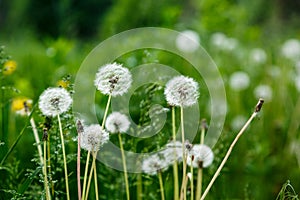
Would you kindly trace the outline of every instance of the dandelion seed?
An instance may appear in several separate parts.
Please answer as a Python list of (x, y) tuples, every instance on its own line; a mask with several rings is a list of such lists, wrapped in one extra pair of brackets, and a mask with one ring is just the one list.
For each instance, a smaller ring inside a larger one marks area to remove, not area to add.
[(237, 71), (239, 72), (234, 72), (230, 77), (229, 84), (231, 88), (232, 89), (236, 91), (240, 91), (245, 89), (249, 87), (250, 82), (250, 78), (249, 78), (248, 74), (242, 71)]
[(129, 70), (121, 65), (121, 64), (114, 63), (110, 64), (107, 64), (98, 69), (94, 83), (97, 89), (104, 94), (109, 95), (115, 96), (122, 95), (127, 92), (131, 85), (132, 81), (132, 76)]
[(107, 118), (105, 125), (106, 129), (111, 133), (125, 133), (129, 129), (130, 123), (130, 122), (127, 116), (118, 112), (112, 112)]
[(85, 129), (83, 133), (81, 133), (80, 147), (88, 151), (97, 152), (103, 144), (107, 143), (107, 142), (109, 139), (109, 133), (103, 129), (102, 129), (100, 125), (96, 124), (94, 124), (83, 128)]
[(171, 79), (171, 80), (167, 82), (164, 92), (166, 99), (168, 103), (169, 104), (173, 106), (178, 106), (187, 107), (191, 106), (196, 103), (199, 96), (198, 87), (198, 83), (196, 82), (191, 78), (183, 76), (178, 76)]
[(48, 89), (44, 91), (41, 95), (39, 99), (39, 107), (42, 113), (46, 116), (51, 116), (53, 117), (65, 112), (68, 111), (71, 105), (72, 101), (72, 99), (69, 93), (65, 89), (61, 88), (48, 88)]
[(196, 51), (199, 48), (200, 38), (197, 32), (190, 30), (186, 30), (182, 32), (181, 33), (176, 39), (176, 45), (179, 50), (183, 52), (187, 52), (188, 53)]
[(261, 85), (257, 86), (254, 90), (254, 94), (257, 99), (262, 98), (266, 101), (271, 101), (273, 92), (272, 93), (272, 88), (270, 86), (266, 85)]
[(295, 60), (300, 58), (300, 41), (296, 39), (290, 39), (286, 41), (285, 41), (281, 48), (281, 54), (285, 57), (292, 60)]
[(187, 158), (187, 164), (190, 165), (188, 166), (193, 165), (194, 168), (201, 167), (205, 168), (211, 165), (213, 161), (214, 157), (214, 155), (211, 149), (211, 148), (206, 145), (202, 144), (198, 145), (194, 145), (192, 149), (189, 152)]

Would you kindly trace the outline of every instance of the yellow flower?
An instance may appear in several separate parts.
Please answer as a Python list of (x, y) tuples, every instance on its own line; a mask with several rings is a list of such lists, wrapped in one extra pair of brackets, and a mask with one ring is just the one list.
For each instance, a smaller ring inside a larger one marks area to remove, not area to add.
[(12, 60), (9, 60), (4, 63), (3, 72), (4, 75), (9, 75), (13, 73), (16, 69), (17, 68), (17, 64), (16, 62)]
[(26, 114), (25, 103), (27, 107), (28, 108), (26, 109), (31, 108), (32, 104), (32, 100), (28, 98), (24, 97), (17, 97), (12, 100), (12, 102), (11, 109), (18, 114), (22, 115), (26, 115), (27, 113)]
[(63, 88), (67, 88), (69, 84), (69, 81), (64, 80), (60, 80), (56, 83), (57, 85), (58, 86)]

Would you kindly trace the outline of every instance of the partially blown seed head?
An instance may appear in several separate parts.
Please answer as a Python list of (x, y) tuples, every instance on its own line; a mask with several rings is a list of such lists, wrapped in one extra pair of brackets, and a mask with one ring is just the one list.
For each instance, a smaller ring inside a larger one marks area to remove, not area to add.
[(211, 149), (211, 148), (206, 145), (202, 144), (198, 145), (194, 145), (192, 149), (188, 152), (187, 161), (188, 166), (193, 165), (193, 167), (203, 167), (205, 168), (211, 165), (213, 161), (214, 157), (214, 155)]
[(106, 129), (111, 133), (125, 133), (129, 129), (130, 123), (130, 122), (127, 116), (118, 112), (112, 112), (107, 118), (105, 125)]

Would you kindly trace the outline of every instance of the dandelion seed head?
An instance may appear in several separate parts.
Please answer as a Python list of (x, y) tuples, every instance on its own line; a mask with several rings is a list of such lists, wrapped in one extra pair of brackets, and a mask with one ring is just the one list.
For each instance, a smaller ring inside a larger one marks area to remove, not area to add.
[(271, 87), (267, 85), (258, 85), (254, 90), (254, 94), (257, 99), (262, 98), (266, 101), (270, 101), (272, 100), (273, 92)]
[(103, 144), (107, 143), (107, 142), (109, 139), (109, 133), (103, 129), (102, 129), (100, 125), (96, 124), (95, 124), (88, 126), (84, 127), (84, 131), (85, 132), (81, 133), (80, 147), (88, 151), (98, 151)]
[(295, 60), (300, 58), (300, 41), (296, 39), (287, 39), (289, 40), (285, 41), (281, 48), (281, 54), (285, 57), (292, 60)]
[(267, 60), (267, 55), (265, 51), (266, 50), (264, 50), (260, 48), (255, 48), (251, 50), (250, 53), (250, 61), (257, 64), (262, 64), (266, 62)]
[(210, 41), (213, 46), (221, 50), (228, 51), (234, 50), (238, 45), (238, 40), (234, 38), (227, 38), (227, 36), (223, 33), (219, 32), (215, 32), (217, 33), (212, 34), (211, 39)]
[(173, 161), (181, 162), (182, 160), (182, 154), (183, 156), (182, 149), (182, 143), (178, 141), (173, 142), (172, 140), (171, 142), (167, 143), (161, 152), (160, 152), (163, 156), (168, 164), (169, 165), (171, 165), (175, 162)]
[(211, 165), (213, 161), (214, 157), (214, 155), (210, 147), (206, 146), (208, 145), (201, 144), (199, 145), (197, 144), (193, 146), (193, 148), (188, 153), (187, 159), (187, 163), (189, 166), (194, 165), (192, 166), (196, 168), (200, 166), (201, 166), (205, 168)]
[(164, 171), (168, 166), (168, 164), (163, 156), (158, 154), (154, 154), (150, 156), (144, 159), (143, 158), (142, 167), (142, 171), (147, 174), (152, 175), (156, 175), (158, 171)]
[(188, 107), (193, 105), (197, 103), (197, 100), (199, 96), (199, 92), (198, 89), (199, 87), (197, 82), (196, 82), (191, 78), (183, 76), (178, 76), (171, 79), (171, 80), (167, 82), (164, 92), (166, 99), (169, 105), (176, 106)]
[(127, 116), (118, 112), (112, 112), (107, 118), (105, 125), (106, 129), (111, 133), (126, 133), (130, 126), (130, 122)]
[(199, 48), (200, 38), (197, 32), (190, 30), (186, 30), (182, 32), (181, 33), (176, 39), (176, 46), (180, 51), (189, 53), (192, 52), (196, 51)]
[(245, 89), (249, 87), (250, 82), (250, 78), (249, 78), (248, 74), (242, 71), (237, 71), (239, 72), (235, 72), (230, 76), (229, 85), (231, 88), (232, 89), (236, 91), (240, 91)]
[(129, 70), (121, 65), (122, 64), (113, 63), (111, 64), (107, 64), (99, 68), (98, 72), (96, 73), (96, 77), (94, 81), (94, 83), (97, 89), (105, 95), (120, 96), (126, 93), (130, 87), (132, 82), (132, 76)]
[(47, 116), (51, 116), (53, 117), (68, 111), (72, 103), (72, 99), (68, 91), (63, 88), (48, 88), (48, 89), (44, 91), (41, 95), (39, 99), (39, 108), (43, 114), (43, 115)]

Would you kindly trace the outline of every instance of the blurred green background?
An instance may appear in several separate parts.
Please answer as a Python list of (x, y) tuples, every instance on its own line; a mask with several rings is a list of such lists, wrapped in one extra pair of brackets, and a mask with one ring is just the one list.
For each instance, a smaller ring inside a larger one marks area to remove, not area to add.
[[(38, 1), (30, 0), (0, 0), (0, 45), (5, 45), (5, 50), (17, 64), (16, 71), (5, 77), (5, 84), (15, 86), (20, 92), (7, 92), (1, 101), (10, 108), (13, 98), (20, 96), (28, 97), (36, 103), (40, 94), (49, 86), (56, 86), (59, 81), (69, 75), (72, 82), (81, 63), (91, 50), (103, 40), (118, 33), (132, 28), (152, 26), (169, 28), (179, 31), (192, 30), (198, 34), (200, 42), (218, 66), (225, 84), (227, 97), (228, 111), (222, 137), (214, 148), (216, 158), (213, 166), (205, 171), (207, 175), (204, 180), (205, 187), (239, 128), (251, 113), (259, 95), (266, 99), (263, 111), (239, 141), (223, 171), (217, 180), (207, 199), (275, 199), (283, 183), (290, 180), (296, 191), (300, 193), (300, 137), (299, 133), (300, 111), (300, 1), (292, 0), (203, 0), (199, 1), (193, 0), (140, 1), (136, 0), (63, 0), (59, 1), (49, 0)], [(15, 187), (24, 180), (25, 168), (33, 168), (32, 160), (35, 150), (32, 135), (28, 133), (19, 143), (13, 157), (8, 162), (18, 162), (22, 165), (16, 172)], [(7, 120), (2, 115), (1, 120), (7, 122), (1, 131), (6, 130), (9, 134), (1, 133), (1, 142), (8, 141), (0, 147), (2, 157), (25, 124), (25, 119), (9, 111)], [(157, 51), (148, 50), (126, 55), (119, 60), (132, 67), (139, 64), (156, 61), (166, 61), (171, 66), (178, 66), (177, 59), (167, 59)], [(104, 188), (102, 198), (121, 199), (119, 191), (114, 193), (120, 181), (112, 182), (119, 172), (103, 167), (105, 174), (101, 181)], [(148, 195), (144, 199), (155, 199), (158, 186), (157, 180), (153, 178), (154, 184), (148, 184), (144, 192), (154, 192), (154, 196)], [(172, 193), (171, 169), (168, 176), (165, 172), (166, 192)], [(247, 77), (238, 78), (234, 79), (234, 72), (243, 71)], [(204, 107), (200, 117), (210, 118), (209, 113)], [(8, 187), (4, 180), (0, 177), (0, 189)], [(133, 65), (127, 57), (137, 59)], [(183, 64), (180, 70), (184, 71), (187, 64)], [(132, 174), (132, 183), (135, 179)]]

